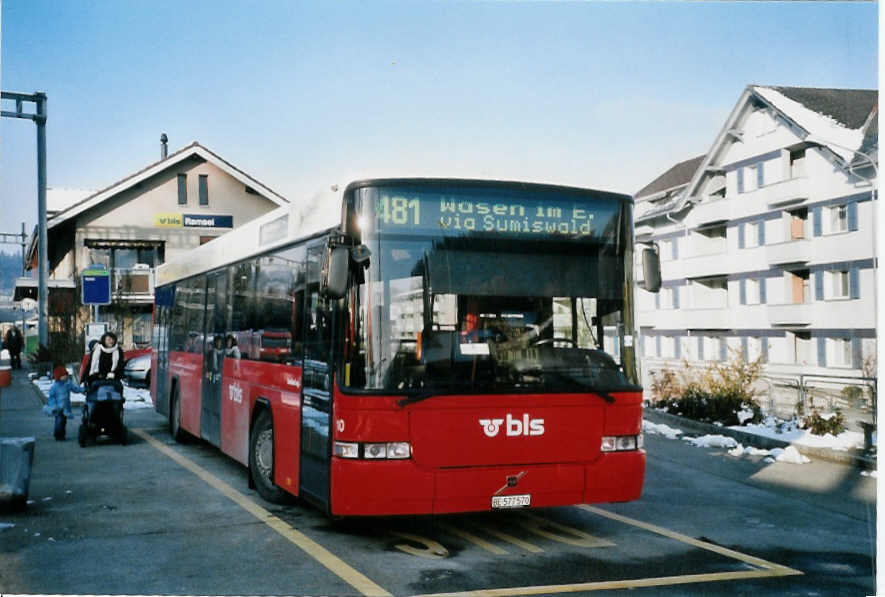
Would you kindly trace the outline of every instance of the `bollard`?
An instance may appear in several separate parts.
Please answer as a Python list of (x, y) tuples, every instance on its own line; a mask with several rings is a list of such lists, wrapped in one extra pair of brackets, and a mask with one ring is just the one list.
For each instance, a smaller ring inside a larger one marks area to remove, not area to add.
[(0, 508), (8, 510), (20, 510), (26, 506), (34, 454), (35, 440), (32, 436), (22, 438), (10, 438), (0, 439)]

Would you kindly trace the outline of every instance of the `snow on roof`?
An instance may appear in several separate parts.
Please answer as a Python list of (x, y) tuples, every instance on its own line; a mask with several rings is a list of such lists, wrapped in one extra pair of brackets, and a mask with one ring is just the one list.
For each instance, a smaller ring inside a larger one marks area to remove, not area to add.
[(755, 86), (754, 90), (757, 94), (804, 129), (819, 142), (825, 145), (849, 164), (854, 156), (854, 151), (861, 148), (864, 138), (864, 132), (863, 128), (853, 129), (849, 128), (842, 124), (833, 117), (816, 111), (807, 107), (803, 104), (788, 97), (774, 88), (769, 87)]
[(46, 208), (49, 213), (63, 211), (86, 198), (94, 194), (97, 190), (69, 187), (47, 187), (46, 194)]

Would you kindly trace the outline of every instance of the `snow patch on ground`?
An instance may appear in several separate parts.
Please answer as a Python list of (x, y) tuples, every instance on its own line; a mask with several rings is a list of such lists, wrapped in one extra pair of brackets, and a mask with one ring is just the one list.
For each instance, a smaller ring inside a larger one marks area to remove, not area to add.
[(862, 432), (846, 431), (836, 436), (829, 434), (822, 436), (814, 435), (810, 431), (797, 428), (793, 426), (785, 426), (779, 431), (775, 422), (771, 419), (759, 424), (751, 424), (744, 426), (733, 426), (729, 428), (761, 436), (776, 439), (803, 446), (810, 447), (826, 448), (841, 451), (846, 451), (864, 447), (864, 438)]
[(875, 478), (879, 477), (878, 476), (877, 472), (879, 471), (876, 470), (872, 471), (862, 471), (861, 474), (863, 476)]
[(733, 438), (721, 435), (704, 435), (706, 436), (694, 437), (683, 437), (684, 440), (697, 447), (710, 448), (735, 448), (740, 444)]
[[(154, 407), (149, 390), (141, 388), (135, 388), (124, 384), (124, 410), (134, 410)], [(49, 391), (52, 385), (53, 381), (45, 377), (33, 380), (34, 385), (38, 387), (45, 397), (48, 399)], [(70, 397), (72, 406), (81, 405), (85, 403), (85, 395), (81, 393), (77, 393), (71, 392)]]
[(643, 432), (652, 435), (662, 435), (670, 439), (676, 439), (679, 435), (683, 433), (681, 430), (670, 427), (664, 424), (658, 424), (643, 420), (642, 424)]

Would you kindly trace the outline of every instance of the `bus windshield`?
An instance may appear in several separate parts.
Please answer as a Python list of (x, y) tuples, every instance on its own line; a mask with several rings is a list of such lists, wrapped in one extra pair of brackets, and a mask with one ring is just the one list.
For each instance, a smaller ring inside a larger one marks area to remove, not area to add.
[(400, 186), (363, 189), (357, 205), (363, 241), (373, 252), (368, 270), (354, 281), (349, 299), (342, 379), (350, 389), (400, 394), (551, 392), (607, 392), (636, 389), (629, 279), (632, 264), (629, 202), (584, 190), (462, 185), (449, 187)]

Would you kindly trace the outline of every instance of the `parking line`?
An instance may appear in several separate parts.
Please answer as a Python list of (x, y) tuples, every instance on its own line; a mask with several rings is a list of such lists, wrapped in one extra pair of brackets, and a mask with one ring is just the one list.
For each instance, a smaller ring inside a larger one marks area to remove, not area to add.
[(782, 572), (786, 575), (802, 575), (802, 572), (752, 556), (690, 537), (680, 533), (592, 506), (584, 504), (577, 507), (598, 515), (643, 529), (690, 545), (726, 556), (760, 568)]
[(523, 595), (553, 594), (639, 588), (713, 582), (731, 581), (799, 575), (804, 572), (690, 537), (677, 532), (588, 505), (579, 505), (582, 509), (607, 518), (636, 527), (703, 549), (734, 559), (755, 567), (753, 570), (695, 574), (675, 576), (551, 585), (516, 587), (447, 593), (434, 593), (413, 597), (502, 597), (512, 595)]
[(156, 449), (197, 476), (299, 548), (349, 585), (362, 595), (387, 597), (391, 594), (324, 547), (270, 512), (214, 475), (179, 453), (165, 445), (141, 429), (130, 429)]
[(493, 544), (467, 531), (457, 528), (450, 524), (441, 522), (440, 527), (446, 531), (470, 542), (487, 551), (497, 555), (505, 555), (509, 553), (508, 551)]
[(490, 534), (504, 541), (512, 544), (532, 553), (541, 553), (545, 550), (528, 542), (488, 526), (481, 524), (481, 528)]

